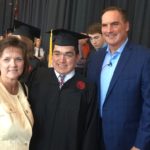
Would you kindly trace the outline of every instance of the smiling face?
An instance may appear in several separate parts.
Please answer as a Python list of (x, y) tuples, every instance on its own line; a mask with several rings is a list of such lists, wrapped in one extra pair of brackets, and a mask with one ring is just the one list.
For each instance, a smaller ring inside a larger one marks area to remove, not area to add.
[(73, 46), (61, 46), (55, 45), (54, 47), (52, 60), (53, 62), (53, 66), (56, 71), (61, 74), (66, 74), (74, 70), (74, 69), (79, 58), (80, 57), (76, 54)]
[(102, 15), (102, 21), (101, 19), (102, 25), (102, 33), (104, 38), (106, 42), (109, 46), (111, 51), (113, 51), (117, 50), (126, 39), (128, 34), (129, 28), (129, 22), (124, 20), (124, 19), (120, 12), (116, 10), (110, 10), (106, 12)]
[(23, 73), (24, 65), (24, 61), (23, 54), (21, 50), (21, 49), (14, 47), (8, 47), (4, 49), (0, 57), (0, 70), (1, 78), (5, 79), (6, 80), (18, 80), (18, 79), (21, 75)]

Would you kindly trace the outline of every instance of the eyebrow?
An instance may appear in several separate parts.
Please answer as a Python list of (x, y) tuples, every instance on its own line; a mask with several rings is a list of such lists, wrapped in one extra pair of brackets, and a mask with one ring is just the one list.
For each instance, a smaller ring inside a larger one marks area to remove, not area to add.
[[(67, 51), (63, 53), (75, 53), (74, 52), (74, 51), (70, 50), (72, 51)], [(55, 50), (52, 52), (58, 52), (62, 53), (60, 50)]]
[(115, 24), (119, 24), (119, 21), (113, 21), (115, 22), (106, 23), (102, 23), (102, 27), (103, 25), (112, 24), (110, 25)]

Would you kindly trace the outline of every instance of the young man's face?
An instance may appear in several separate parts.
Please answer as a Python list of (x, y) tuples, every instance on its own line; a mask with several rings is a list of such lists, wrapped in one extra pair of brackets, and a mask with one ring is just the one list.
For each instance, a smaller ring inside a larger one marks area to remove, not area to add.
[(102, 47), (104, 43), (104, 40), (101, 34), (99, 33), (95, 33), (93, 34), (89, 34), (90, 38), (90, 41), (94, 48), (97, 49)]
[(79, 58), (80, 57), (76, 54), (73, 46), (63, 46), (55, 45), (54, 47), (52, 60), (53, 62), (53, 66), (56, 71), (61, 74), (66, 74), (72, 71), (72, 69), (73, 71)]

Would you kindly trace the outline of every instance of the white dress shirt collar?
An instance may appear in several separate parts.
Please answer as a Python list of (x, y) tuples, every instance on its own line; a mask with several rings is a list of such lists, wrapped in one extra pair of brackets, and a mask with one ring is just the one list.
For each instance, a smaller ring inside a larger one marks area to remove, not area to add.
[[(71, 71), (70, 73), (66, 74), (65, 73), (64, 83), (68, 81), (70, 79), (75, 75), (75, 70)], [(56, 75), (58, 79), (59, 78), (59, 74), (60, 75), (55, 69), (54, 71)]]

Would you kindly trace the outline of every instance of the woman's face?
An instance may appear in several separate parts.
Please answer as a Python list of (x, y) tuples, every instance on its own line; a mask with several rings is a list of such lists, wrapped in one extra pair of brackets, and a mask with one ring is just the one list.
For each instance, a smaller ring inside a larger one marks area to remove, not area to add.
[(14, 47), (8, 47), (6, 48), (5, 48), (0, 57), (0, 71), (1, 77), (6, 79), (9, 80), (16, 80), (20, 77), (23, 72), (24, 68), (24, 59), (22, 50), (18, 48)]

